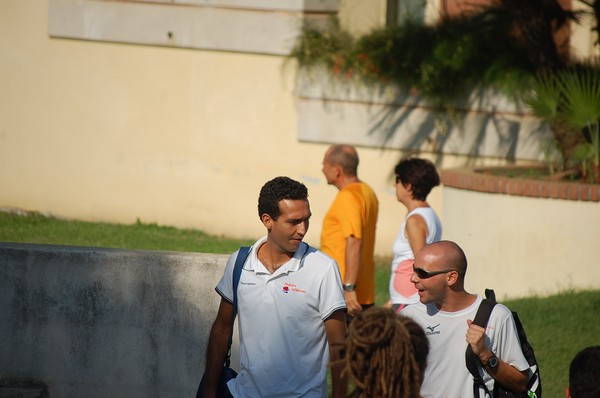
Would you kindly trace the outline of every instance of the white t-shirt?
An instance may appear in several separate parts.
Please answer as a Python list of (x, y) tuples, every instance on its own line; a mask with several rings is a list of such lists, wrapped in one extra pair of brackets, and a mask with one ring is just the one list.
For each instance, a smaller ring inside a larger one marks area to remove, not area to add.
[(430, 244), (440, 240), (442, 235), (442, 226), (440, 221), (434, 210), (430, 207), (418, 207), (408, 213), (393, 244), (392, 249), (393, 257), (391, 265), (391, 275), (389, 287), (390, 297), (392, 304), (414, 304), (419, 302), (417, 291), (410, 279), (413, 273), (412, 264), (413, 266), (414, 255), (405, 234), (406, 224), (408, 218), (417, 215), (421, 216), (424, 220), (428, 229), (425, 243)]
[[(421, 394), (425, 398), (473, 398), (473, 377), (467, 369), (465, 361), (467, 323), (468, 319), (473, 320), (482, 298), (478, 296), (474, 304), (463, 310), (455, 312), (446, 312), (438, 310), (434, 304), (425, 305), (421, 303), (409, 306), (402, 310), (400, 314), (412, 318), (423, 327), (428, 337), (430, 348)], [(522, 352), (513, 318), (509, 309), (501, 304), (496, 304), (490, 316), (486, 331), (485, 341), (488, 348), (499, 358), (521, 371), (529, 369), (528, 363)], [(484, 380), (489, 389), (493, 389), (493, 378), (480, 368)]]
[[(227, 384), (234, 397), (313, 397), (324, 398), (328, 397), (327, 374), (329, 359), (329, 348), (324, 323), (335, 311), (346, 308), (339, 270), (335, 261), (328, 256), (304, 243), (300, 245), (293, 258), (271, 274), (257, 258), (256, 251), (266, 240), (266, 236), (254, 244), (244, 265), (238, 287), (238, 320), (240, 344), (240, 369), (237, 377)], [(237, 252), (230, 257), (223, 276), (215, 289), (226, 300), (233, 302), (232, 274)]]

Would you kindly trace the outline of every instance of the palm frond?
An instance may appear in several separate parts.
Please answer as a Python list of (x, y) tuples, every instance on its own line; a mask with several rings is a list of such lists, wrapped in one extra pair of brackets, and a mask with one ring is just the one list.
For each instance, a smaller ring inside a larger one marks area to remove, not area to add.
[(523, 102), (530, 108), (534, 115), (544, 120), (551, 122), (557, 117), (561, 99), (561, 86), (555, 75), (550, 73), (541, 73), (535, 79), (531, 89), (523, 95)]
[(591, 126), (600, 120), (600, 70), (587, 67), (582, 69), (571, 68), (563, 71), (559, 74), (558, 79), (564, 95), (565, 120), (570, 126), (580, 129)]

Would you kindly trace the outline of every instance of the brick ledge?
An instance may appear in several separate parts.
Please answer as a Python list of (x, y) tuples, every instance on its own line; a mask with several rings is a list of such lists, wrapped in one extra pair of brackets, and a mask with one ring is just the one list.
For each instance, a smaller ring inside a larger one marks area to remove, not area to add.
[(460, 189), (517, 196), (566, 200), (600, 202), (600, 184), (587, 184), (587, 183), (532, 179), (490, 175), (482, 172), (485, 168), (480, 167), (472, 168), (466, 167), (457, 169), (441, 170), (441, 176), (442, 182), (445, 186)]

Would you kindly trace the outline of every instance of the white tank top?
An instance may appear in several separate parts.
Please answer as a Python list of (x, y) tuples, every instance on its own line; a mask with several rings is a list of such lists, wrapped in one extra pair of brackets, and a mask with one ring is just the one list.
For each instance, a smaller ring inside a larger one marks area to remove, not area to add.
[(441, 222), (435, 212), (431, 207), (418, 207), (408, 213), (392, 246), (393, 259), (391, 265), (391, 275), (389, 289), (392, 304), (413, 304), (419, 302), (417, 291), (413, 284), (409, 281), (413, 273), (412, 267), (414, 256), (408, 240), (405, 235), (406, 222), (411, 216), (418, 215), (422, 217), (427, 225), (428, 231), (425, 244), (429, 244), (441, 240), (442, 232)]

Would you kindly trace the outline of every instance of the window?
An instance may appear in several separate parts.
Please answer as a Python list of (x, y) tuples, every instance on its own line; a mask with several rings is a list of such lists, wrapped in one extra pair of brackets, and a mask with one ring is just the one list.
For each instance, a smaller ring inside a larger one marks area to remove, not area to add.
[(397, 25), (407, 20), (421, 23), (425, 23), (425, 18), (426, 0), (387, 0), (387, 4), (386, 25), (391, 26)]

